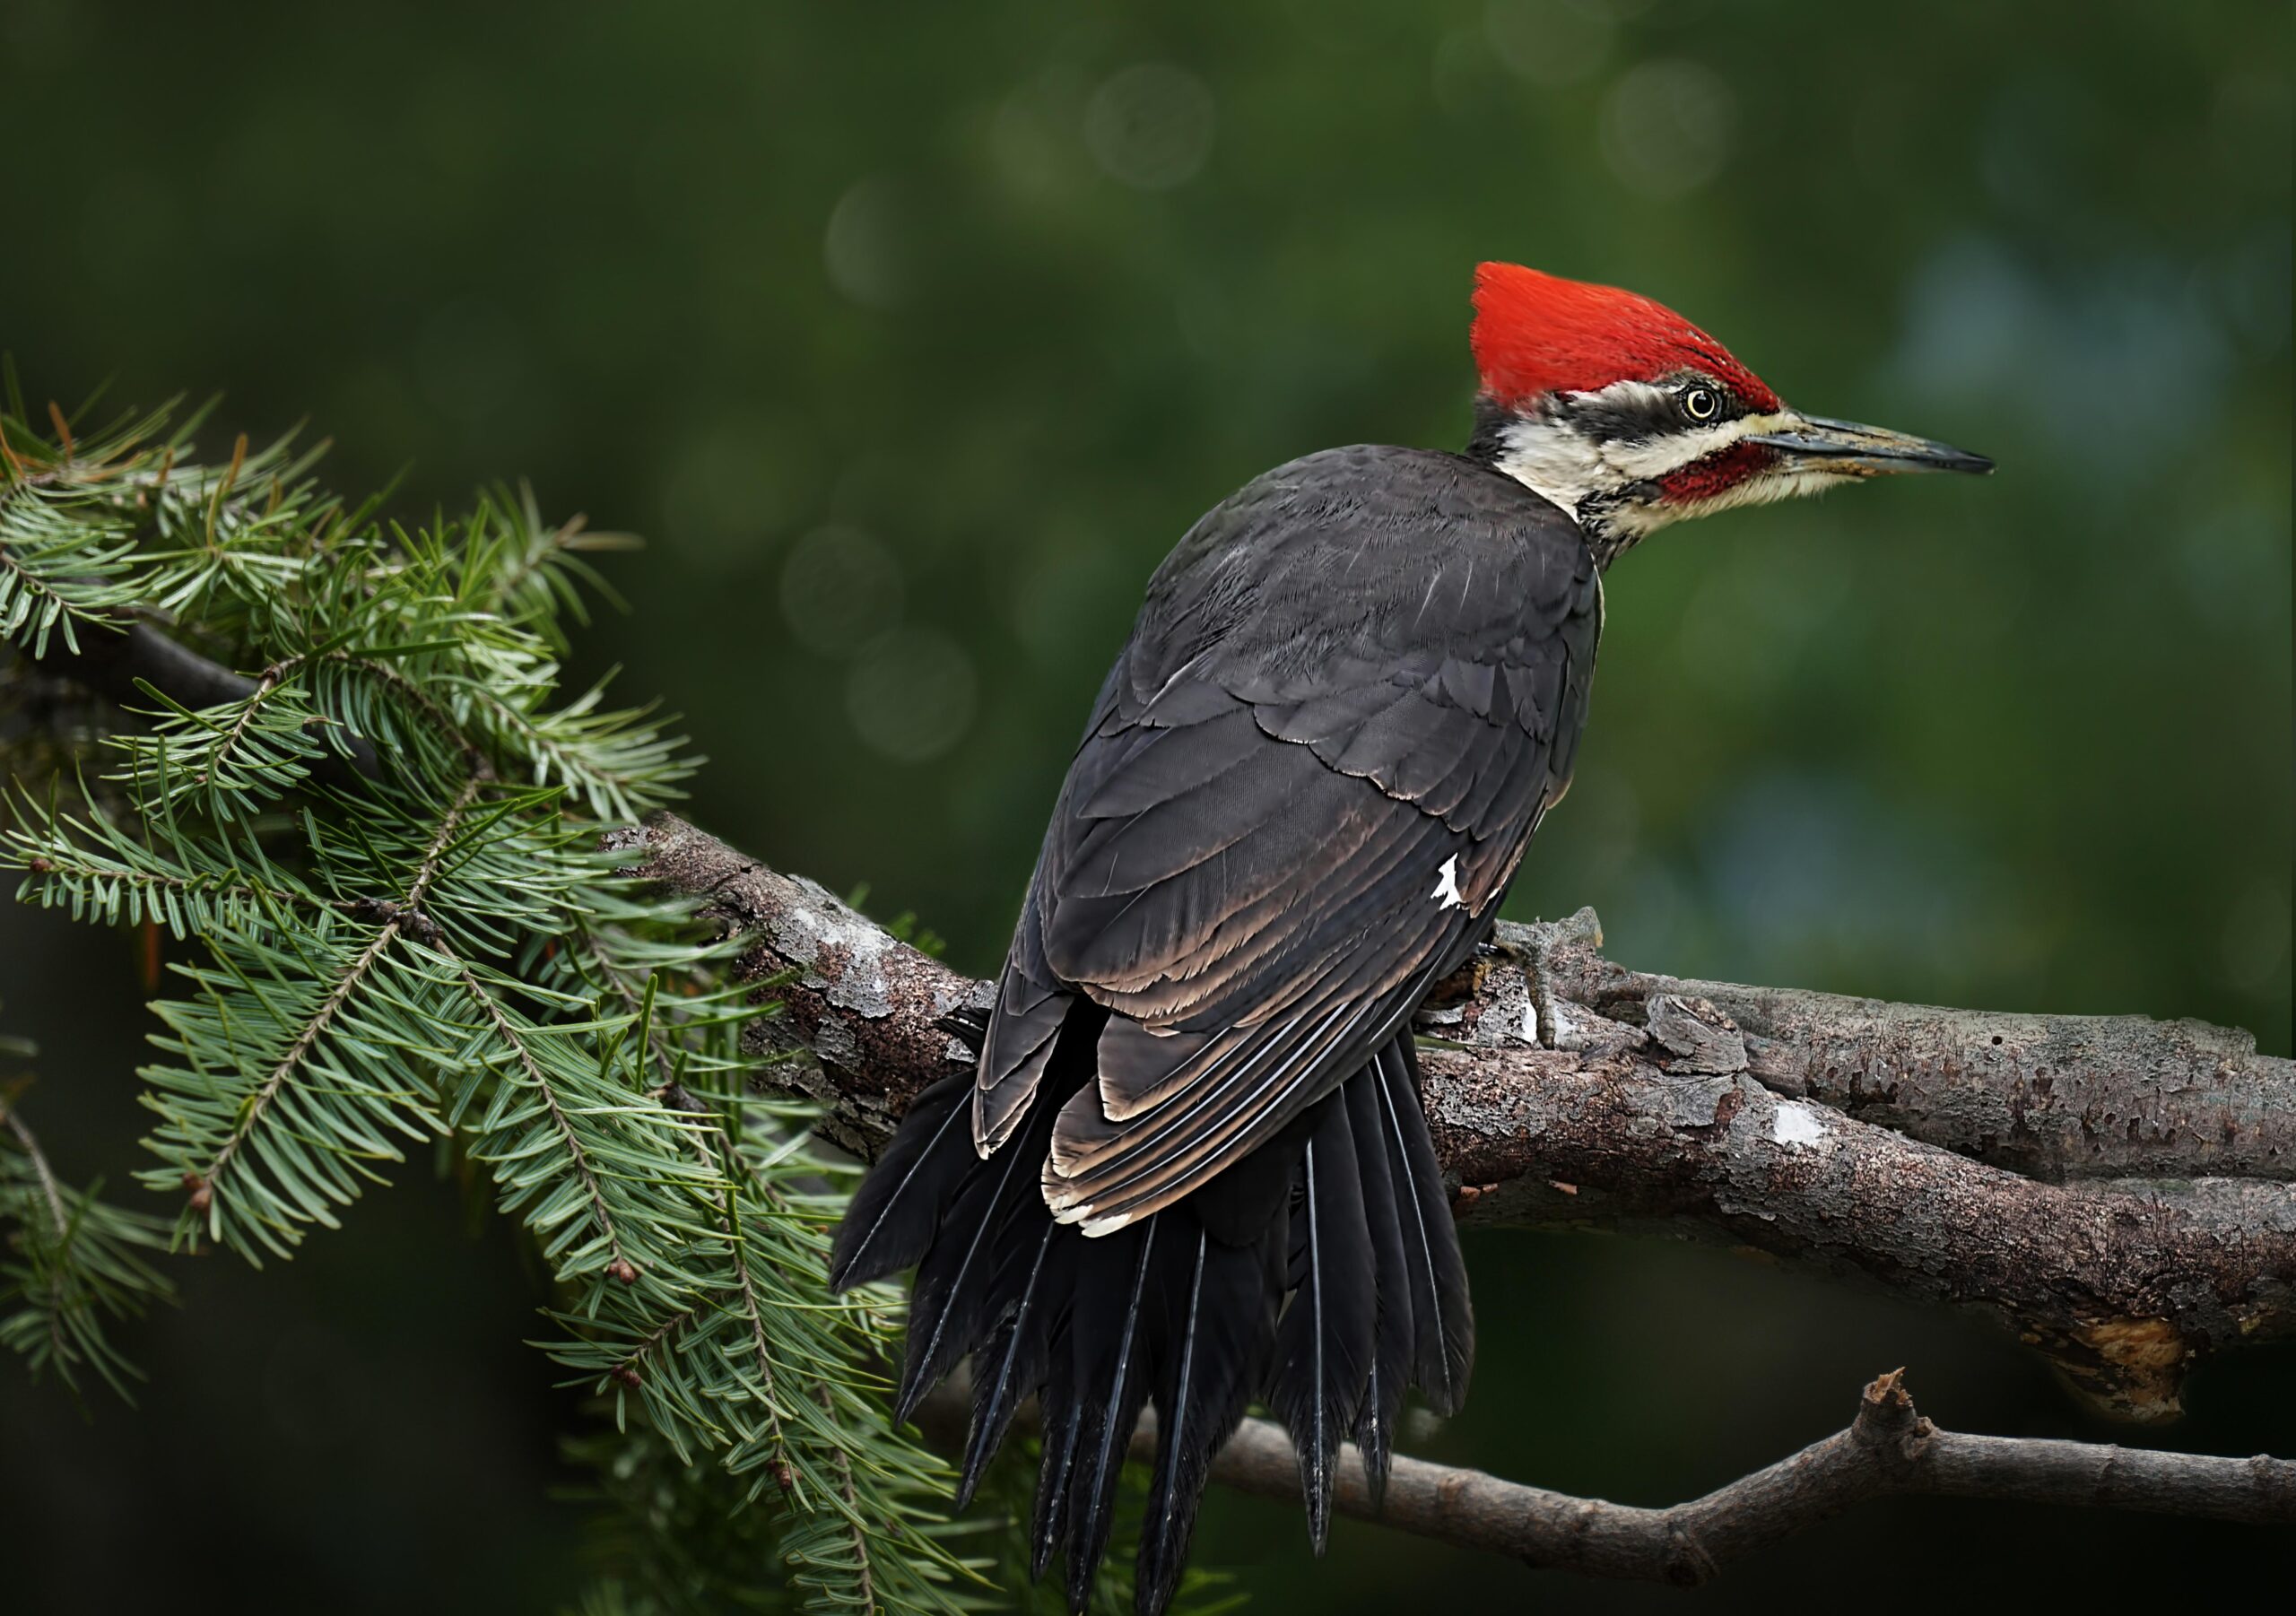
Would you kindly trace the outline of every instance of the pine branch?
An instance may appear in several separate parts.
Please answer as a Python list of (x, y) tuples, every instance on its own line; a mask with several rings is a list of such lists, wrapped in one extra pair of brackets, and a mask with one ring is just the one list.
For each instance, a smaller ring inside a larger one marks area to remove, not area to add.
[[(291, 1081), (303, 1081), (324, 1038), (336, 1036), (361, 995), (370, 992), (403, 929), (431, 926), (422, 908), (482, 784), (473, 777), (450, 802), (413, 869), (400, 902), (387, 907), (371, 937), (340, 964), (322, 997), (301, 1015), (288, 1043), (258, 1083), (237, 1103), (230, 1124), (202, 1160), (195, 1160), (182, 1170), (193, 1213), (206, 1212), (211, 1237), (222, 1239), (236, 1186), (225, 1184), (225, 1176), (250, 1140), (258, 1138)], [(254, 1227), (269, 1229), (265, 1241), (284, 1255), (277, 1238), (284, 1233), (272, 1209), (332, 1223), (322, 1200), (307, 1186), (317, 1183), (309, 1154), (299, 1163), (290, 1133), (268, 1158), (278, 1188), (252, 1187), (246, 1198), (259, 1208)], [(302, 1143), (340, 1156), (396, 1154), (349, 1115), (332, 1117), (303, 1136)], [(379, 1091), (398, 1099), (387, 1073), (376, 1073)], [(250, 995), (258, 994), (251, 977), (239, 978)], [(187, 1032), (190, 1022), (179, 1020), (178, 1029)], [(347, 1203), (348, 1193), (333, 1197)]]
[(556, 1093), (552, 1080), (540, 1063), (525, 1036), (513, 1023), (497, 998), (466, 965), (457, 965), (457, 975), (488, 1023), (496, 1032), (546, 1110), (549, 1120), (587, 1196), (590, 1215), (608, 1256), (607, 1269), (617, 1278), (635, 1279), (636, 1267), (629, 1259), (600, 1187), (599, 1176)]
[(56, 1236), (60, 1239), (67, 1235), (70, 1222), (61, 1188), (34, 1136), (10, 1106), (0, 1114), (32, 1170)]
[[(793, 1209), (771, 1174), (744, 1156), (718, 1112), (686, 1090), (671, 1042), (660, 1030), (651, 988), (641, 995), (596, 930), (585, 927), (582, 945), (613, 991), (639, 1013), (648, 1054), (662, 1079), (660, 1095), (705, 1120), (707, 1136), (695, 1142), (705, 1160), (722, 1167), (718, 1215), (735, 1259), (735, 1291), (728, 1299), (742, 1333), (764, 1419), (761, 1444), (739, 1444), (734, 1472), (761, 1464), (782, 1491), (798, 1498), (804, 1492), (799, 1467), (791, 1467), (786, 1434), (774, 1407), (777, 1378), (766, 1309), (752, 1268), (760, 1255), (744, 1233), (742, 1203), (751, 1197), (785, 1220)], [(835, 1493), (846, 1517), (835, 1562), (865, 1610), (874, 1603), (879, 1551), (856, 1490), (850, 1457), (834, 1448), (828, 1459)], [(615, 1377), (642, 1385), (644, 1359), (698, 1320), (698, 1308), (671, 1321), (615, 1366)], [(832, 1421), (843, 1416), (832, 1382), (814, 1378), (805, 1393)], [(775, 1160), (786, 1160), (791, 1150), (777, 1137), (770, 1142)], [(865, 1350), (876, 1350), (885, 1343), (864, 1335)], [(817, 1251), (806, 1251), (806, 1270), (821, 1259)]]
[[(72, 1223), (60, 1187), (36, 1138), (11, 1107), (4, 1112), (4, 1120), (37, 1183), (53, 1240), (42, 1242), (37, 1236), (28, 1237), (37, 1243), (59, 1251), (68, 1247), (73, 1233)], [(70, 1361), (70, 1349), (64, 1332), (64, 1316), (67, 1310), (62, 1268), (51, 1265), (47, 1285), (40, 1289), (46, 1303), (43, 1312), (50, 1360), (61, 1367)], [(38, 1222), (36, 1211), (31, 1221)]]
[[(187, 1221), (248, 1257), (289, 1254), (310, 1224), (330, 1225), (407, 1139), (453, 1134), (535, 1237), (557, 1285), (552, 1357), (613, 1402), (631, 1437), (677, 1455), (684, 1490), (762, 1523), (765, 1565), (786, 1567), (809, 1608), (958, 1611), (982, 1584), (948, 1547), (933, 1501), (946, 1480), (939, 1462), (874, 1419), (888, 1299), (831, 1299), (822, 1249), (848, 1176), (807, 1150), (804, 1118), (744, 1094), (740, 990), (716, 982), (726, 961), (677, 906), (645, 900), (588, 850), (603, 827), (657, 807), (695, 761), (653, 714), (608, 708), (603, 684), (564, 699), (559, 659), (595, 578), (583, 555), (624, 541), (542, 523), (530, 496), (490, 495), (466, 520), (402, 530), (309, 484), (309, 457), (238, 444), (226, 467), (191, 465), (187, 439), (144, 421), (66, 445), (0, 419), (9, 467), (0, 495), (0, 621), (21, 656), (116, 701), (130, 717), (100, 741), (121, 762), (66, 805), (24, 792), (0, 858), (26, 873), (20, 897), (106, 924), (161, 923), (200, 956), (174, 969), (187, 994), (159, 1002), (167, 1063), (145, 1072), (164, 1168), (145, 1183), (188, 1189)], [(695, 1529), (684, 1504), (656, 1523)]]
[(277, 909), (295, 910), (309, 916), (344, 911), (265, 858), (258, 845), (223, 848), (228, 860), (219, 867), (189, 868), (170, 864), (164, 854), (133, 839), (99, 812), (81, 818), (27, 800), (19, 806), (17, 822), (0, 831), (0, 868), (18, 868), (35, 879), (22, 896), (47, 908), (67, 908), (71, 917), (111, 926), (159, 925), (178, 939), (241, 930), (264, 921)]
[(0, 1342), (23, 1356), (35, 1374), (52, 1368), (69, 1390), (79, 1391), (79, 1371), (91, 1368), (122, 1400), (134, 1403), (129, 1383), (142, 1375), (111, 1343), (105, 1325), (141, 1316), (152, 1301), (172, 1299), (172, 1287), (137, 1254), (164, 1246), (165, 1223), (99, 1200), (97, 1186), (78, 1193), (63, 1185), (15, 1103), (0, 1101), (0, 1226), (13, 1229), (7, 1244), (14, 1255), (0, 1264)]
[(353, 956), (324, 999), (296, 1031), (292, 1042), (254, 1093), (239, 1108), (238, 1118), (202, 1169), (188, 1171), (186, 1184), (192, 1191), (194, 1210), (204, 1208), (212, 1200), (216, 1182), (260, 1122), (289, 1077), (299, 1074), (321, 1036), (325, 1034), (375, 969), (393, 938), (397, 922), (395, 916)]

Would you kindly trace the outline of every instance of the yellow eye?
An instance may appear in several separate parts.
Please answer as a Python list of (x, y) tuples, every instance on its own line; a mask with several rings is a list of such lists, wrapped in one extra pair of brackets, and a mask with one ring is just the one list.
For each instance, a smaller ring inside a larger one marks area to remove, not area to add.
[(1721, 400), (1717, 392), (1709, 387), (1699, 386), (1691, 387), (1682, 395), (1681, 407), (1687, 417), (1694, 422), (1707, 422), (1716, 418), (1721, 411)]

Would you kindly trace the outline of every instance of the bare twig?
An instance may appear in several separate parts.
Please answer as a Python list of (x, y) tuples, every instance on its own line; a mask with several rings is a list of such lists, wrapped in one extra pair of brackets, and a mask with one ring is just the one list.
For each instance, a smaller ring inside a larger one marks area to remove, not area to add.
[[(1508, 929), (1499, 952), (1445, 986), (1424, 1059), (1428, 1112), (1461, 1217), (1474, 1221), (1600, 1226), (1710, 1238), (1926, 1300), (1989, 1311), (2041, 1351), (2075, 1389), (2105, 1412), (2136, 1420), (2172, 1417), (2190, 1365), (2218, 1351), (2296, 1332), (2296, 1185), (2271, 1177), (2206, 1177), (2177, 1184), (2042, 1183), (1764, 1084), (1744, 1031), (1705, 996), (1656, 989), (1635, 1005), (1606, 988), (1597, 1011), (1569, 996), (1592, 968), (1565, 953), (1596, 935), (1587, 914), (1556, 927)], [(972, 1056), (943, 1022), (952, 1010), (986, 1005), (988, 989), (900, 943), (813, 882), (777, 873), (673, 815), (610, 839), (668, 887), (700, 898), (730, 926), (756, 939), (736, 969), (781, 1007), (745, 1034), (752, 1049), (799, 1055), (772, 1070), (829, 1108), (823, 1131), (857, 1153), (872, 1156), (915, 1091)], [(1800, 1033), (1779, 1012), (1759, 1052), (1763, 1070), (1786, 1071), (1827, 1022), (1822, 995), (1771, 995), (1795, 1001)], [(2252, 1062), (2257, 1085), (2288, 1084), (2288, 1062)], [(1852, 1000), (1866, 1024), (1891, 1021), (1892, 1009)], [(1974, 1035), (1987, 1052), (1998, 1018), (1976, 1016)]]
[[(2231, 1458), (2041, 1438), (2005, 1438), (1942, 1430), (1917, 1413), (1897, 1369), (1867, 1385), (1852, 1424), (1782, 1460), (1695, 1499), (1664, 1508), (1628, 1506), (1510, 1482), (1482, 1472), (1396, 1455), (1383, 1498), (1373, 1497), (1352, 1444), (1336, 1470), (1336, 1512), (1457, 1547), (1511, 1556), (1535, 1567), (1600, 1577), (1692, 1586), (1713, 1580), (1722, 1566), (1874, 1498), (1918, 1494), (2153, 1512), (2257, 1524), (2296, 1523), (2296, 1463), (2266, 1455)], [(1242, 1493), (1288, 1500), (1300, 1497), (1295, 1448), (1279, 1425), (1248, 1418), (1211, 1462), (1210, 1479)], [(963, 1386), (944, 1384), (919, 1406), (918, 1423), (941, 1447), (962, 1443), (970, 1407)], [(1154, 1455), (1154, 1417), (1148, 1413), (1133, 1439), (1132, 1456), (1146, 1463)]]
[[(1340, 1464), (1335, 1507), (1340, 1513), (1459, 1547), (1509, 1555), (1535, 1566), (1613, 1578), (1696, 1585), (1711, 1580), (1724, 1565), (1874, 1498), (1916, 1494), (2144, 1511), (2251, 1523), (2296, 1523), (2296, 1463), (2264, 1455), (2240, 1459), (2048, 1439), (1996, 1438), (1942, 1430), (1917, 1413), (1898, 1369), (1868, 1384), (1849, 1427), (1701, 1498), (1660, 1509), (1566, 1495), (1398, 1455), (1381, 1501), (1374, 1501), (1359, 1462)], [(1249, 1419), (1212, 1462), (1211, 1478), (1239, 1491), (1286, 1499), (1299, 1497), (1295, 1449), (1280, 1426)], [(920, 1417), (936, 1440), (961, 1440), (969, 1411), (962, 1398), (936, 1393)], [(1134, 1438), (1136, 1458), (1153, 1454), (1152, 1420)]]

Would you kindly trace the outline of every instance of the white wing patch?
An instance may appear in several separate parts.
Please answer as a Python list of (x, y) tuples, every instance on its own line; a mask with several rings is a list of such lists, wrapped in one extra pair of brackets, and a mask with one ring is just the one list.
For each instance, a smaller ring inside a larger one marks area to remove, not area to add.
[(1442, 908), (1464, 908), (1465, 905), (1457, 882), (1457, 856), (1454, 853), (1439, 870), (1439, 881), (1431, 896)]

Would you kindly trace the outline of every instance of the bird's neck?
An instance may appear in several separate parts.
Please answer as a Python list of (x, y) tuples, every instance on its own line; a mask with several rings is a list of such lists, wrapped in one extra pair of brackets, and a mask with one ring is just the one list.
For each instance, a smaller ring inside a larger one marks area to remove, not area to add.
[(1566, 467), (1542, 466), (1538, 456), (1524, 455), (1520, 417), (1486, 396), (1477, 399), (1474, 429), (1465, 452), (1468, 457), (1506, 476), (1562, 510), (1578, 527), (1599, 568), (1606, 570), (1613, 561), (1644, 537), (1648, 529), (1634, 518), (1639, 508), (1625, 500), (1621, 491), (1587, 487)]

